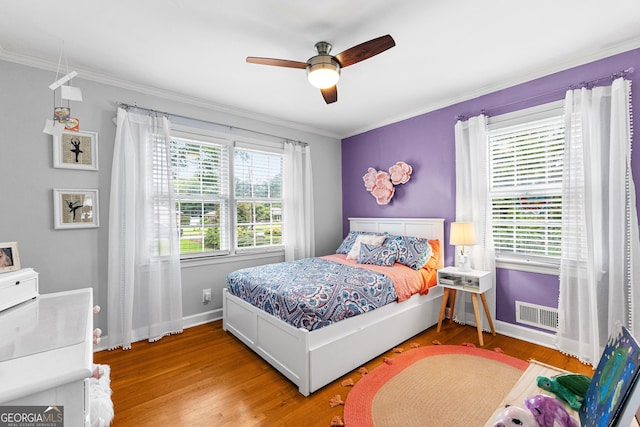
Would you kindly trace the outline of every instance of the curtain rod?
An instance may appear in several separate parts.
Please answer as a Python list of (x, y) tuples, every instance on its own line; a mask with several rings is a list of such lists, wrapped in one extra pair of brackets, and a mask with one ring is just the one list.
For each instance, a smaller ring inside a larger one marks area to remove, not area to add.
[[(635, 71), (633, 66), (630, 68), (604, 76), (599, 77), (588, 81), (584, 81), (570, 86), (566, 89), (562, 88), (546, 92), (527, 98), (500, 105), (493, 106), (489, 108), (481, 109), (479, 113), (489, 116), (487, 110), (492, 110), (498, 108), (502, 108), (532, 100), (539, 98), (546, 97), (553, 94), (566, 92), (568, 90), (573, 90), (581, 88), (593, 88), (600, 80), (609, 79), (612, 81), (620, 77), (625, 77)], [(455, 117), (455, 119), (465, 121), (474, 115), (468, 114), (460, 114)]]
[(167, 118), (174, 117), (190, 120), (198, 121), (204, 123), (227, 128), (231, 131), (238, 130), (264, 136), (281, 139), (287, 142), (295, 143), (304, 146), (308, 146), (308, 143), (305, 142), (267, 133), (240, 127), (228, 125), (210, 121), (198, 119), (181, 115), (166, 112), (130, 104), (122, 102), (117, 102), (118, 106), (128, 111), (131, 108), (145, 111), (149, 113), (166, 116)]

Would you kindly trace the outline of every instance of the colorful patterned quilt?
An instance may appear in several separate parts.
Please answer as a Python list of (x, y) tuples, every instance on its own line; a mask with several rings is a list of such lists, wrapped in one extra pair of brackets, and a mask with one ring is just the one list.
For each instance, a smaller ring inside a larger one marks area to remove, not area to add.
[(397, 295), (391, 279), (384, 274), (319, 258), (309, 258), (300, 260), (242, 269), (227, 275), (227, 287), (230, 293), (273, 315), (297, 328), (304, 328), (311, 331), (359, 314), (368, 312), (397, 300)]

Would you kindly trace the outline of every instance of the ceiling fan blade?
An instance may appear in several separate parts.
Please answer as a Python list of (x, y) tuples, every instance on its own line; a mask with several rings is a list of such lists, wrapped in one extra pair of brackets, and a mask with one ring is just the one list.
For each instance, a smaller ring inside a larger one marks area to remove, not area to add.
[(386, 35), (368, 41), (348, 49), (336, 55), (335, 57), (339, 62), (342, 68), (347, 67), (356, 63), (372, 57), (389, 49), (395, 46), (395, 41), (390, 35)]
[(327, 104), (330, 104), (336, 102), (338, 97), (337, 90), (337, 86), (332, 86), (332, 87), (324, 89), (320, 89), (324, 99)]
[(306, 62), (269, 58), (255, 57), (247, 57), (246, 60), (247, 63), (251, 63), (265, 65), (285, 67), (293, 68), (306, 69), (308, 65)]

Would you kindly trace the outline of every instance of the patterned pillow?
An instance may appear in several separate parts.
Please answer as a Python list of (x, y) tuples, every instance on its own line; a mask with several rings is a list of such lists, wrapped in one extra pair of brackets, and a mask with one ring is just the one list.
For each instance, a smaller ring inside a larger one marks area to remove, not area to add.
[(370, 234), (362, 234), (358, 235), (353, 245), (346, 258), (349, 259), (357, 260), (358, 256), (360, 252), (360, 247), (362, 243), (377, 246), (379, 246), (383, 244), (386, 238), (386, 235)]
[(418, 270), (424, 266), (429, 260), (432, 254), (432, 249), (428, 242), (428, 239), (408, 236), (389, 236), (389, 238), (385, 244), (390, 246), (397, 254), (396, 262), (403, 264), (415, 270)]
[(382, 266), (393, 266), (396, 260), (397, 254), (391, 247), (387, 245), (377, 246), (361, 243), (360, 247), (360, 251), (357, 259), (357, 263), (364, 264), (370, 264)]
[(358, 236), (363, 234), (372, 235), (374, 234), (379, 235), (380, 233), (369, 232), (361, 231), (350, 231), (336, 251), (337, 254), (348, 254), (352, 248), (355, 241)]

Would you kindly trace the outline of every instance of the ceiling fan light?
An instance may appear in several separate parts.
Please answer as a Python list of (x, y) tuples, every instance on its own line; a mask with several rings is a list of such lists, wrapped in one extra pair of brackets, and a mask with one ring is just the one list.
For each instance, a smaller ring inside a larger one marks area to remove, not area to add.
[(310, 83), (315, 87), (321, 89), (326, 89), (335, 86), (339, 79), (340, 75), (340, 66), (330, 55), (319, 55), (308, 60), (310, 65), (307, 68), (307, 76)]

